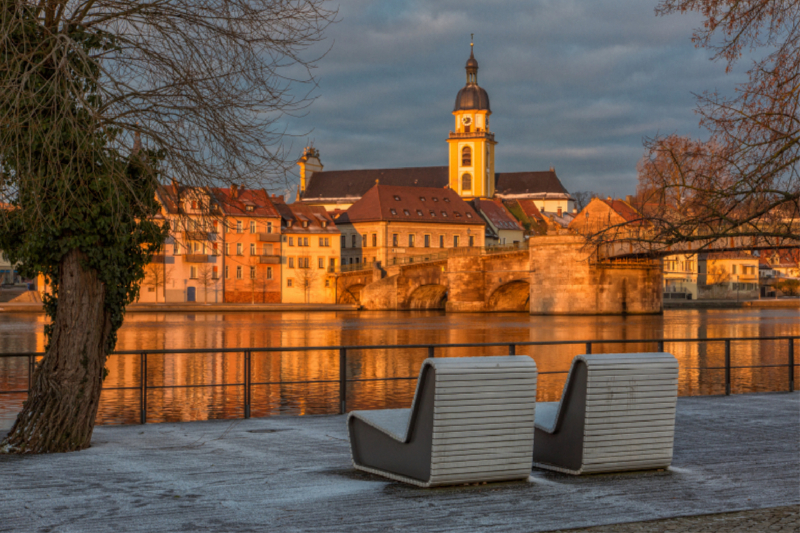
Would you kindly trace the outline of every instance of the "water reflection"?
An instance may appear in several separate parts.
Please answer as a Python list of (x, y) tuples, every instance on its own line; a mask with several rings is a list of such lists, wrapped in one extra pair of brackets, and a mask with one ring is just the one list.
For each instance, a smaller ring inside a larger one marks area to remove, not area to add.
[[(523, 314), (445, 314), (438, 312), (246, 313), (211, 314), (141, 313), (129, 315), (119, 334), (118, 350), (279, 347), (350, 345), (354, 346), (402, 344), (549, 341), (588, 339), (649, 339), (800, 335), (800, 322), (797, 310), (675, 310), (661, 316), (607, 317), (533, 317)], [(243, 411), (244, 358), (242, 353), (147, 355), (147, 415), (150, 422), (242, 417)], [(338, 410), (338, 351), (332, 350), (301, 352), (253, 353), (251, 415), (332, 413)], [(732, 344), (732, 366), (783, 365), (759, 369), (745, 368), (733, 370), (733, 393), (787, 389), (788, 379), (786, 341), (751, 341)], [(109, 389), (104, 392), (98, 417), (102, 424), (137, 423), (140, 415), (141, 359), (139, 355), (110, 356), (105, 386)], [(695, 344), (668, 344), (665, 349), (676, 355), (681, 364), (679, 393), (685, 395), (724, 393), (724, 371), (716, 368), (724, 365), (724, 343)], [(426, 350), (354, 349), (348, 352), (347, 379), (368, 380), (376, 378), (416, 376)], [(347, 407), (354, 409), (408, 406), (413, 395), (415, 380), (395, 381), (358, 381), (348, 384)], [(0, 314), (0, 352), (43, 351), (44, 317), (25, 314)], [(533, 356), (541, 372), (567, 370), (574, 355), (585, 352), (583, 345), (519, 347), (517, 352)], [(26, 359), (0, 359), (0, 390), (27, 389), (27, 363)], [(559, 399), (566, 374), (542, 374), (539, 380), (538, 400), (549, 401)], [(0, 395), (0, 428), (10, 426), (26, 394)], [(655, 343), (612, 344), (602, 343), (594, 347), (594, 352), (655, 351)], [(451, 348), (437, 352), (437, 356), (469, 356), (506, 353), (507, 348)], [(160, 388), (199, 384), (215, 385), (207, 388)], [(296, 383), (315, 380), (323, 383)]]

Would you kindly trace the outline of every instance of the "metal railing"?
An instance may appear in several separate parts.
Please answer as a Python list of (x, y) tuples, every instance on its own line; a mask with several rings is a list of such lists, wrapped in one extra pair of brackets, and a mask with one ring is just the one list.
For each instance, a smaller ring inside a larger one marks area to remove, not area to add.
[[(508, 355), (517, 355), (517, 347), (535, 346), (583, 345), (586, 354), (591, 354), (596, 344), (654, 344), (657, 352), (663, 352), (666, 344), (709, 343), (724, 343), (724, 367), (699, 367), (704, 370), (724, 370), (725, 395), (731, 395), (732, 370), (751, 368), (786, 368), (788, 372), (787, 392), (795, 392), (794, 368), (800, 365), (795, 363), (795, 343), (800, 336), (783, 336), (701, 338), (639, 339), (608, 339), (557, 341), (540, 341), (487, 343), (380, 345), (237, 348), (170, 350), (118, 351), (111, 355), (138, 355), (140, 360), (140, 382), (138, 386), (122, 387), (104, 387), (103, 391), (128, 390), (140, 390), (140, 423), (147, 423), (147, 390), (217, 387), (244, 387), (243, 404), (244, 418), (250, 418), (253, 386), (298, 384), (338, 383), (339, 399), (339, 413), (343, 415), (347, 411), (346, 396), (348, 383), (384, 381), (417, 380), (417, 376), (369, 378), (346, 378), (348, 350), (385, 350), (389, 349), (426, 350), (427, 357), (435, 358), (437, 350), (456, 348), (481, 348), (506, 347)], [(147, 378), (148, 355), (177, 355), (207, 353), (243, 353), (243, 381), (238, 383), (173, 385), (149, 385)], [(282, 352), (306, 352), (311, 351), (339, 351), (338, 379), (332, 380), (276, 381), (252, 382), (252, 362), (254, 354)], [(786, 364), (742, 365), (732, 366), (732, 343), (749, 341), (786, 341), (788, 350)], [(32, 379), (37, 359), (45, 354), (38, 352), (0, 354), (0, 358), (28, 358), (28, 389), (4, 391), (0, 390), (0, 394), (28, 393), (32, 387)], [(568, 370), (555, 371), (540, 371), (539, 375), (556, 374), (567, 374)]]

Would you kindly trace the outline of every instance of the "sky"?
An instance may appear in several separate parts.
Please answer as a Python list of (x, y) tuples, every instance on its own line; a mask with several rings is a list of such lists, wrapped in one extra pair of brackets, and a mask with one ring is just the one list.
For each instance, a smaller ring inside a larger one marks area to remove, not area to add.
[(337, 4), (339, 21), (328, 29), (324, 45), (330, 49), (313, 71), (318, 81), (316, 99), (303, 116), (287, 121), (287, 130), (299, 137), (292, 140), (291, 153), (299, 157), (306, 142), (313, 141), (327, 170), (447, 165), (447, 136), (453, 125), (452, 111), (457, 92), (465, 85), (465, 63), (469, 56), (470, 33), (474, 33), (475, 56), (479, 63), (478, 82), (489, 94), (492, 109), (491, 126), (496, 136), (496, 172), (547, 170), (552, 166), (569, 192), (588, 191), (620, 197), (636, 192), (636, 164), (644, 153), (643, 138), (672, 133), (704, 138), (695, 109), (695, 94), (712, 90), (731, 95), (736, 84), (746, 80), (742, 69), (726, 75), (724, 63), (710, 61), (710, 51), (694, 47), (690, 36), (701, 20), (696, 14), (656, 17), (656, 0), (342, 0)]

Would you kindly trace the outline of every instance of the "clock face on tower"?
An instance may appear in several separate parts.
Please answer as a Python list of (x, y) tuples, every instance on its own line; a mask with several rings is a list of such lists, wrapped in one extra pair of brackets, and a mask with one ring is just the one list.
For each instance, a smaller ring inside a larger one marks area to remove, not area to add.
[(463, 125), (468, 126), (470, 125), (472, 121), (471, 117), (467, 116), (463, 116), (461, 120)]

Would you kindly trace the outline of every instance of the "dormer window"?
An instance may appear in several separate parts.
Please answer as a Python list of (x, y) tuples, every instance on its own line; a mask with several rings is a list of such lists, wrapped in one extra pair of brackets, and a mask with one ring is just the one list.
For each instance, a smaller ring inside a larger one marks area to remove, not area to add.
[(436, 215), (435, 211), (431, 210), (430, 211), (430, 216), (435, 217)]
[(287, 227), (292, 227), (293, 224), (293, 220), (287, 220)]
[(446, 211), (441, 211), (441, 213), (443, 217), (447, 217), (448, 216)]
[(254, 207), (250, 205), (247, 205), (246, 207), (246, 211), (251, 212), (254, 210)]
[(434, 202), (438, 202), (438, 198), (437, 197), (433, 197), (432, 200)]
[(426, 200), (426, 198), (424, 197), (420, 197), (420, 201), (425, 202)]
[(321, 221), (321, 224), (323, 228), (326, 228), (327, 226), (327, 222), (328, 221), (325, 220)]
[(303, 228), (307, 228), (308, 226), (308, 221), (303, 221), (302, 224)]
[(462, 215), (458, 212), (454, 212), (454, 216), (457, 218), (460, 218), (461, 216)]
[(192, 201), (191, 204), (192, 209), (196, 209), (198, 208), (198, 204), (197, 201)]
[(471, 213), (466, 213), (466, 217), (468, 218), (472, 218), (472, 217)]
[(393, 208), (391, 208), (390, 211), (392, 215), (397, 215), (397, 213), (395, 209)]
[(418, 216), (423, 216), (423, 214), (422, 210), (419, 210), (418, 208), (417, 212)]
[(400, 196), (396, 195), (394, 195), (394, 199), (395, 201), (399, 201), (401, 200)]
[(403, 209), (404, 213), (406, 216), (410, 216), (410, 213), (408, 209)]
[(444, 199), (443, 197), (443, 201), (447, 203), (449, 203), (449, 198), (445, 197)]

